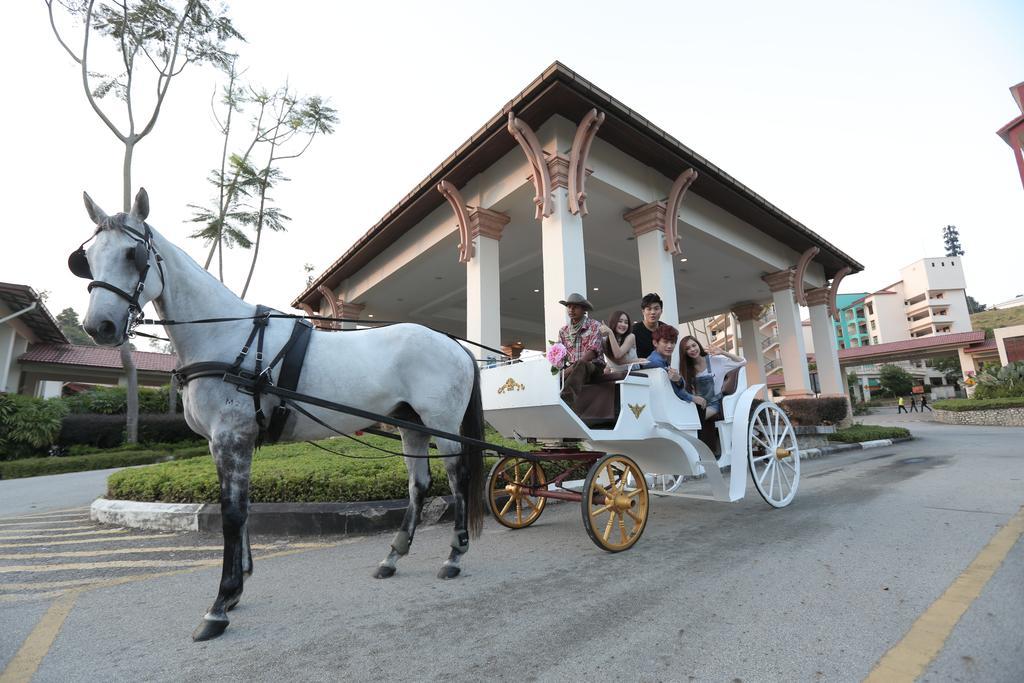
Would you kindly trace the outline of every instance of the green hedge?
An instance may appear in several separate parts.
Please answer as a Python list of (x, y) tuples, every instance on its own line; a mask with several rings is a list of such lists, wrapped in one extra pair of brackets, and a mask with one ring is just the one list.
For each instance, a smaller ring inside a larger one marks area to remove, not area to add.
[[(117, 386), (115, 387), (96, 387), (62, 399), (72, 414), (90, 413), (111, 415), (127, 413), (127, 387)], [(159, 388), (140, 387), (138, 391), (139, 412), (145, 414), (163, 414), (168, 412), (169, 396), (169, 384)], [(177, 393), (176, 410), (179, 414), (183, 411), (181, 394)]]
[(23, 457), (42, 452), (54, 441), (61, 428), (61, 421), (67, 412), (66, 406), (58, 399), (41, 399), (18, 394), (0, 393), (0, 460)]
[(779, 405), (787, 414), (795, 425), (801, 426), (830, 425), (839, 423), (847, 416), (849, 408), (847, 399), (843, 397), (820, 397), (818, 398), (793, 398), (782, 401)]
[(936, 409), (945, 410), (957, 412), (1024, 407), (1024, 397), (1010, 397), (1008, 398), (1002, 398), (980, 399), (975, 398), (965, 399), (952, 399), (937, 401), (931, 405)]
[(883, 439), (889, 439), (909, 437), (910, 433), (907, 429), (899, 427), (891, 427), (872, 425), (856, 424), (848, 428), (839, 430), (828, 435), (828, 440), (846, 443), (855, 443)]
[[(284, 444), (263, 447), (254, 455), (250, 484), (250, 501), (255, 502), (323, 502), (404, 499), (408, 497), (408, 476), (404, 461), (396, 457), (378, 458), (383, 453), (343, 437), (316, 442), (326, 447), (353, 457), (345, 457), (326, 452), (306, 443)], [(108, 479), (107, 498), (180, 503), (218, 502), (219, 486), (212, 458), (199, 458), (113, 473)], [(433, 459), (430, 463), (432, 483), (427, 495), (450, 495), (443, 462)], [(401, 449), (401, 442), (381, 437), (367, 435), (359, 438), (374, 446), (394, 451)], [(485, 440), (519, 449), (526, 449), (522, 445), (502, 439), (489, 430)], [(488, 472), (495, 458), (486, 459), (485, 467)]]
[(55, 474), (149, 464), (175, 459), (192, 458), (210, 453), (206, 444), (198, 446), (194, 445), (175, 450), (165, 449), (109, 451), (89, 455), (30, 458), (0, 462), (0, 479), (12, 479)]

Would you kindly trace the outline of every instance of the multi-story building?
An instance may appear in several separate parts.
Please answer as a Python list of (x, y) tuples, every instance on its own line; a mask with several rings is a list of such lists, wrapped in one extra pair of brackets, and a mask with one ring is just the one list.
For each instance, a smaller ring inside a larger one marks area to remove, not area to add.
[(837, 340), (838, 348), (843, 349), (870, 344), (867, 322), (865, 315), (865, 304), (864, 300), (868, 293), (837, 294), (836, 308), (839, 314), (839, 320), (833, 320)]

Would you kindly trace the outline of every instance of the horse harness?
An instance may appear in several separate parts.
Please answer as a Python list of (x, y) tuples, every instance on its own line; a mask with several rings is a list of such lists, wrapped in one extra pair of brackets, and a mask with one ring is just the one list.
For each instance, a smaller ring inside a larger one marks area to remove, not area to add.
[(125, 332), (126, 337), (135, 319), (141, 315), (140, 300), (151, 265), (150, 255), (154, 255), (162, 286), (165, 282), (162, 259), (152, 242), (153, 234), (149, 225), (143, 221), (144, 233), (127, 226), (124, 221), (125, 214), (121, 213), (108, 218), (106, 227), (113, 227), (122, 230), (132, 239), (136, 241), (136, 245), (127, 249), (126, 258), (132, 262), (139, 276), (139, 280), (133, 292), (129, 293), (110, 283), (93, 279), (93, 275), (85, 253), (85, 245), (97, 236), (103, 228), (98, 227), (91, 237), (81, 244), (78, 249), (72, 252), (68, 259), (69, 270), (76, 276), (91, 280), (87, 288), (90, 293), (95, 287), (105, 289), (128, 301), (128, 313)]
[[(253, 320), (253, 328), (245, 344), (233, 363), (206, 361), (196, 362), (176, 369), (173, 374), (182, 387), (195, 378), (232, 375), (245, 381), (238, 385), (239, 390), (253, 395), (255, 415), (260, 431), (257, 444), (274, 443), (279, 440), (290, 412), (284, 404), (278, 405), (273, 411), (268, 422), (261, 405), (261, 395), (268, 386), (275, 386), (271, 374), (274, 368), (282, 363), (277, 386), (290, 390), (296, 390), (313, 326), (308, 321), (296, 319), (289, 339), (269, 364), (263, 369), (264, 335), (271, 315), (281, 313), (273, 309), (259, 304)], [(98, 287), (112, 292), (128, 302), (128, 313), (125, 334), (126, 338), (141, 314), (140, 300), (151, 265), (151, 254), (155, 258), (162, 285), (165, 281), (161, 257), (152, 242), (153, 233), (149, 225), (143, 222), (144, 232), (140, 232), (124, 224), (124, 213), (108, 218), (106, 227), (115, 227), (122, 230), (138, 244), (127, 249), (126, 258), (133, 263), (139, 279), (134, 291), (130, 293), (110, 283), (94, 279), (85, 251), (85, 245), (99, 234), (101, 227), (67, 258), (69, 270), (76, 276), (90, 280), (88, 292)], [(243, 371), (241, 366), (256, 341), (255, 368), (253, 372)]]
[[(252, 394), (257, 423), (259, 427), (258, 446), (267, 443), (276, 443), (280, 438), (291, 411), (283, 402), (274, 408), (270, 416), (269, 423), (261, 404), (261, 396), (268, 387), (277, 387), (291, 391), (297, 388), (313, 326), (306, 320), (296, 319), (289, 339), (264, 369), (264, 336), (271, 315), (278, 312), (271, 308), (258, 304), (256, 314), (253, 318), (253, 327), (248, 338), (233, 363), (206, 361), (191, 363), (176, 369), (174, 375), (180, 386), (184, 386), (190, 381), (201, 377), (238, 378), (234, 381), (240, 392)], [(240, 367), (256, 341), (254, 358), (255, 366), (252, 372), (244, 370)], [(280, 362), (281, 368), (277, 383), (274, 383), (271, 373)]]

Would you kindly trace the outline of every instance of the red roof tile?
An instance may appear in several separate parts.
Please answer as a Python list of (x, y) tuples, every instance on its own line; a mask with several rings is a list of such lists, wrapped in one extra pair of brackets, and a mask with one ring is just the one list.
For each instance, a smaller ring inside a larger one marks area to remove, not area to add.
[(953, 346), (965, 346), (984, 341), (984, 331), (967, 332), (942, 334), (894, 342), (842, 349), (838, 351), (839, 360), (844, 361), (865, 357), (889, 354), (905, 351), (924, 351), (934, 348), (939, 348)]
[[(122, 369), (120, 354), (118, 348), (86, 346), (66, 344), (54, 344), (41, 343), (30, 345), (27, 351), (18, 358), (19, 363), (40, 363)], [(143, 371), (171, 373), (177, 362), (177, 355), (153, 352), (131, 351), (137, 370)]]
[(965, 353), (973, 354), (974, 353), (980, 353), (998, 351), (998, 345), (996, 339), (990, 339), (978, 344), (974, 344), (964, 349)]

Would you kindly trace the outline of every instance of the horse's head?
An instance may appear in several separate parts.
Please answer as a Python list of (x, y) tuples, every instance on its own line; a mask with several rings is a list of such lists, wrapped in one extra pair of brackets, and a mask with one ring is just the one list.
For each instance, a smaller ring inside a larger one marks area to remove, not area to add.
[[(147, 303), (161, 294), (163, 287), (163, 275), (159, 257), (152, 243), (153, 232), (145, 222), (150, 208), (146, 189), (140, 189), (129, 214), (120, 213), (109, 216), (93, 202), (87, 193), (83, 193), (87, 212), (96, 226), (95, 233), (69, 257), (68, 266), (75, 275), (89, 279), (90, 303), (82, 324), (85, 331), (100, 345), (116, 346), (126, 342), (131, 321)], [(90, 241), (94, 241), (87, 251), (84, 246)]]

